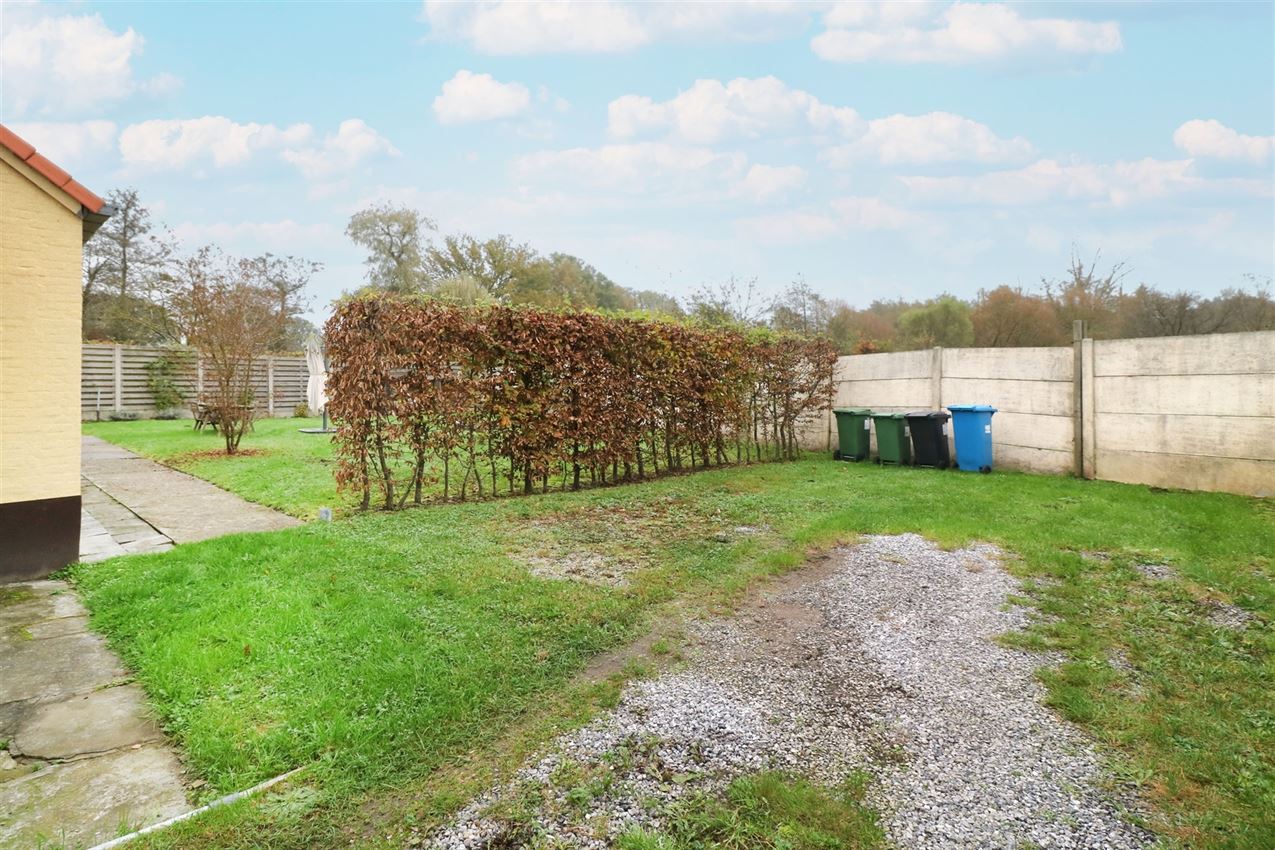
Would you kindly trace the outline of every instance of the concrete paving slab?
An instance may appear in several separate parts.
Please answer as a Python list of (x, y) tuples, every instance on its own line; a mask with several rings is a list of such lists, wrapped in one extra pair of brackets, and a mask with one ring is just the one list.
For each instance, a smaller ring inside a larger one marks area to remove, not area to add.
[(40, 702), (72, 696), (119, 681), (126, 675), (126, 670), (101, 637), (90, 632), (39, 639), (19, 638), (13, 639), (0, 639), (0, 703), (19, 701)]
[(22, 627), (25, 631), (24, 638), (29, 639), (38, 639), (63, 636), (81, 633), (89, 630), (88, 616), (72, 616), (45, 620)]
[(0, 848), (38, 847), (43, 842), (57, 841), (73, 847), (92, 845), (129, 831), (182, 813), (189, 810), (182, 787), (180, 763), (172, 753), (164, 747), (151, 745), (88, 759), (57, 764), (0, 784)]
[(9, 585), (0, 590), (0, 630), (23, 626), (57, 618), (86, 616), (87, 611), (77, 597), (64, 582), (61, 592), (39, 593), (25, 593), (26, 585)]
[(144, 695), (140, 688), (132, 685), (121, 685), (34, 707), (26, 716), (11, 740), (9, 749), (15, 756), (48, 760), (66, 760), (90, 754), (102, 753), (160, 740), (163, 734), (150, 718)]
[(0, 739), (9, 739), (16, 731), (27, 714), (33, 706), (25, 701), (13, 701), (5, 703), (0, 703)]
[(111, 497), (90, 481), (82, 477), (82, 515), (79, 559), (83, 562), (92, 563), (123, 555), (165, 551), (172, 548), (172, 541), (149, 524), (127, 507)]

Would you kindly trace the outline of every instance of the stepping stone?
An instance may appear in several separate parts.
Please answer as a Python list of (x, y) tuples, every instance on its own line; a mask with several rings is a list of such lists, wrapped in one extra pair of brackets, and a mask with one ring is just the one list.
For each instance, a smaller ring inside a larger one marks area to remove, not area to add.
[(127, 832), (185, 812), (189, 808), (184, 794), (179, 763), (173, 754), (160, 746), (144, 746), (98, 757), (49, 766), (0, 785), (0, 847), (40, 847), (55, 841), (55, 846), (90, 846), (117, 836), (123, 827)]
[(120, 749), (134, 745), (159, 740), (163, 735), (149, 718), (144, 696), (137, 686), (126, 685), (101, 690), (57, 702), (43, 704), (33, 708), (23, 720), (10, 744), (11, 751), (17, 755), (36, 759), (59, 760)]

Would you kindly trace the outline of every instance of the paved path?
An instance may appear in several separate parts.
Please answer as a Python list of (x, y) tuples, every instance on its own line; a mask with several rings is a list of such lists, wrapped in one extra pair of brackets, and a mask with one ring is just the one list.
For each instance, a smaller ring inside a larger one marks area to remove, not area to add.
[[(210, 483), (162, 465), (95, 437), (85, 435), (82, 439), (82, 476), (90, 484), (130, 511), (159, 534), (178, 544), (202, 540), (238, 532), (275, 530), (300, 525), (299, 520), (269, 508), (249, 502)], [(97, 511), (90, 508), (90, 512), (109, 530), (111, 524)]]
[[(57, 580), (0, 585), (0, 850), (45, 846), (86, 847), (189, 810), (180, 761), (149, 714), (145, 696), (104, 640), (89, 629), (87, 613), (70, 586)], [(177, 545), (235, 532), (275, 530), (300, 524), (296, 519), (252, 503), (201, 480), (163, 466), (101, 440), (83, 437), (81, 560), (94, 561), (122, 555), (163, 551)]]
[(121, 555), (166, 551), (174, 545), (171, 539), (156, 529), (127, 507), (107, 494), (87, 479), (82, 478), (82, 508), (80, 542), (80, 561), (92, 563)]
[(0, 740), (9, 742), (0, 752), (0, 848), (83, 847), (111, 838), (123, 827), (131, 829), (188, 811), (180, 763), (149, 716), (143, 692), (128, 680), (126, 670), (100, 637), (88, 629), (86, 611), (68, 585), (58, 580), (0, 585)]

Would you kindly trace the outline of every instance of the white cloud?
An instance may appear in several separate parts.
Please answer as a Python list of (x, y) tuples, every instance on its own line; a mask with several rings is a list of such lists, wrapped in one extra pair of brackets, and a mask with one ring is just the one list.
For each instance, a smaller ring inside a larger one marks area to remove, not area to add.
[(838, 141), (823, 151), (820, 159), (835, 167), (846, 167), (855, 158), (872, 157), (883, 163), (1000, 162), (1024, 159), (1033, 153), (1032, 145), (1022, 137), (1002, 139), (985, 125), (959, 115), (939, 111), (919, 116), (897, 115), (865, 122), (852, 107), (828, 105), (809, 92), (791, 87), (774, 77), (738, 78), (725, 83), (714, 79), (698, 79), (689, 89), (664, 102), (640, 95), (624, 95), (608, 104), (608, 130), (613, 137), (626, 138), (662, 133), (696, 144), (713, 144), (727, 139), (772, 136), (807, 136), (817, 141)]
[(1241, 134), (1216, 120), (1205, 120), (1195, 119), (1184, 123), (1174, 132), (1173, 143), (1181, 150), (1194, 157), (1247, 160), (1259, 164), (1266, 163), (1275, 147), (1275, 136), (1256, 136)]
[(1119, 24), (1112, 21), (1097, 22), (1075, 19), (1023, 17), (1015, 8), (1001, 3), (957, 3), (941, 9), (934, 4), (879, 3), (848, 3), (837, 6), (824, 17), (828, 29), (812, 39), (812, 50), (823, 59), (841, 62), (881, 61), (907, 63), (940, 63), (959, 64), (1001, 61), (1012, 58), (1051, 59), (1061, 56), (1084, 56), (1116, 52), (1123, 47)]
[(340, 124), (336, 133), (326, 137), (320, 145), (299, 149), (291, 148), (283, 151), (282, 156), (284, 160), (298, 167), (305, 176), (312, 179), (326, 177), (347, 171), (366, 159), (382, 154), (394, 156), (400, 153), (388, 140), (360, 119), (347, 119)]
[(161, 170), (198, 167), (210, 163), (219, 168), (243, 164), (260, 152), (276, 151), (283, 160), (295, 166), (307, 177), (313, 179), (332, 176), (378, 154), (397, 155), (397, 151), (391, 143), (360, 119), (347, 119), (321, 141), (313, 142), (314, 130), (309, 124), (301, 123), (283, 127), (271, 124), (239, 123), (223, 116), (206, 116), (193, 119), (157, 119), (127, 126), (119, 135), (119, 148), (125, 166)]
[(301, 223), (291, 219), (276, 221), (202, 222), (182, 222), (172, 227), (172, 233), (182, 245), (192, 247), (214, 243), (234, 253), (270, 250), (281, 254), (296, 253), (299, 245), (317, 247), (331, 244), (343, 235), (338, 228), (326, 223)]
[(1034, 205), (1062, 201), (1085, 202), (1120, 206), (1192, 192), (1209, 191), (1269, 197), (1272, 189), (1267, 181), (1205, 180), (1195, 175), (1193, 160), (1159, 160), (1148, 158), (1137, 161), (1122, 161), (1109, 164), (1040, 160), (1020, 169), (1000, 171), (973, 176), (912, 176), (900, 178), (916, 198), (929, 201), (1015, 206)]
[(131, 28), (121, 32), (112, 31), (99, 15), (44, 14), (41, 6), (6, 3), (0, 19), (0, 75), (6, 111), (12, 114), (43, 114), (93, 111), (141, 90), (154, 94), (168, 93), (181, 82), (167, 73), (140, 83), (134, 78), (133, 61), (142, 51), (144, 39)]
[(519, 55), (557, 53), (609, 53), (629, 51), (656, 42), (761, 41), (799, 33), (808, 25), (814, 7), (796, 0), (738, 3), (690, 3), (679, 0), (649, 0), (627, 3), (610, 0), (500, 0), (471, 3), (425, 0), (423, 16), (435, 37), (466, 41), (479, 53), (502, 55)]
[(869, 121), (866, 132), (854, 142), (828, 148), (821, 152), (821, 160), (834, 167), (847, 167), (854, 159), (871, 156), (884, 164), (921, 164), (951, 162), (972, 162), (993, 163), (1024, 159), (1034, 152), (1033, 146), (1024, 137), (1000, 138), (988, 126), (959, 115), (945, 112), (934, 112), (923, 115), (911, 116), (899, 114)]
[(807, 171), (799, 166), (772, 166), (754, 163), (748, 170), (736, 188), (737, 193), (756, 202), (764, 202), (784, 195), (805, 185), (808, 177)]
[(535, 2), (488, 2), (469, 4), (441, 2), (425, 2), (424, 15), (434, 34), (468, 41), (481, 54), (520, 55), (551, 52), (574, 53), (597, 53), (625, 51), (646, 43), (651, 37), (633, 11), (618, 3), (563, 0), (539, 0)]
[(737, 78), (726, 83), (713, 79), (698, 79), (691, 88), (664, 102), (657, 102), (648, 97), (629, 95), (613, 100), (608, 107), (609, 133), (621, 139), (656, 131), (668, 130), (688, 141), (698, 144), (709, 144), (731, 137), (756, 138), (765, 135), (816, 131), (844, 135), (861, 130), (862, 122), (854, 108), (827, 105), (808, 92), (792, 88), (773, 76), (757, 78)]
[(553, 151), (542, 151), (515, 158), (513, 165), (514, 176), (523, 180), (567, 179), (588, 186), (638, 193), (651, 193), (672, 188), (722, 186), (740, 179), (745, 174), (746, 158), (742, 153), (721, 153), (705, 147), (682, 146), (663, 143), (644, 143), (609, 145), (596, 148), (577, 148)]
[(96, 157), (108, 151), (113, 153), (117, 128), (114, 122), (102, 120), (89, 120), (80, 122), (26, 122), (12, 125), (12, 130), (35, 147), (39, 152), (60, 166), (69, 168), (76, 164)]
[(738, 226), (744, 236), (761, 242), (782, 244), (817, 241), (852, 232), (866, 232), (902, 230), (920, 225), (924, 221), (921, 216), (893, 205), (878, 198), (849, 196), (832, 200), (826, 207), (797, 209), (743, 219), (738, 222)]
[(310, 138), (313, 129), (307, 124), (296, 124), (283, 128), (271, 124), (237, 123), (223, 116), (206, 116), (193, 119), (155, 119), (128, 126), (120, 133), (120, 150), (125, 164), (157, 169), (176, 169), (210, 160), (219, 167), (243, 163), (259, 150), (278, 149), (300, 145)]
[(496, 80), (489, 74), (476, 74), (467, 70), (459, 70), (454, 76), (443, 84), (441, 93), (433, 100), (433, 111), (442, 124), (451, 125), (478, 122), (513, 117), (526, 112), (531, 104), (531, 93), (527, 87), (518, 82), (502, 83)]

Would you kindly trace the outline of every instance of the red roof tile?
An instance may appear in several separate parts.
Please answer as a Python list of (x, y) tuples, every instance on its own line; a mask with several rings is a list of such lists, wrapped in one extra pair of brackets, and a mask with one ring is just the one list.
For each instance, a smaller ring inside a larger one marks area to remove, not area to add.
[(90, 213), (99, 213), (105, 204), (104, 200), (73, 179), (70, 175), (43, 156), (37, 153), (34, 147), (0, 123), (0, 145), (7, 149), (55, 186), (69, 195)]

